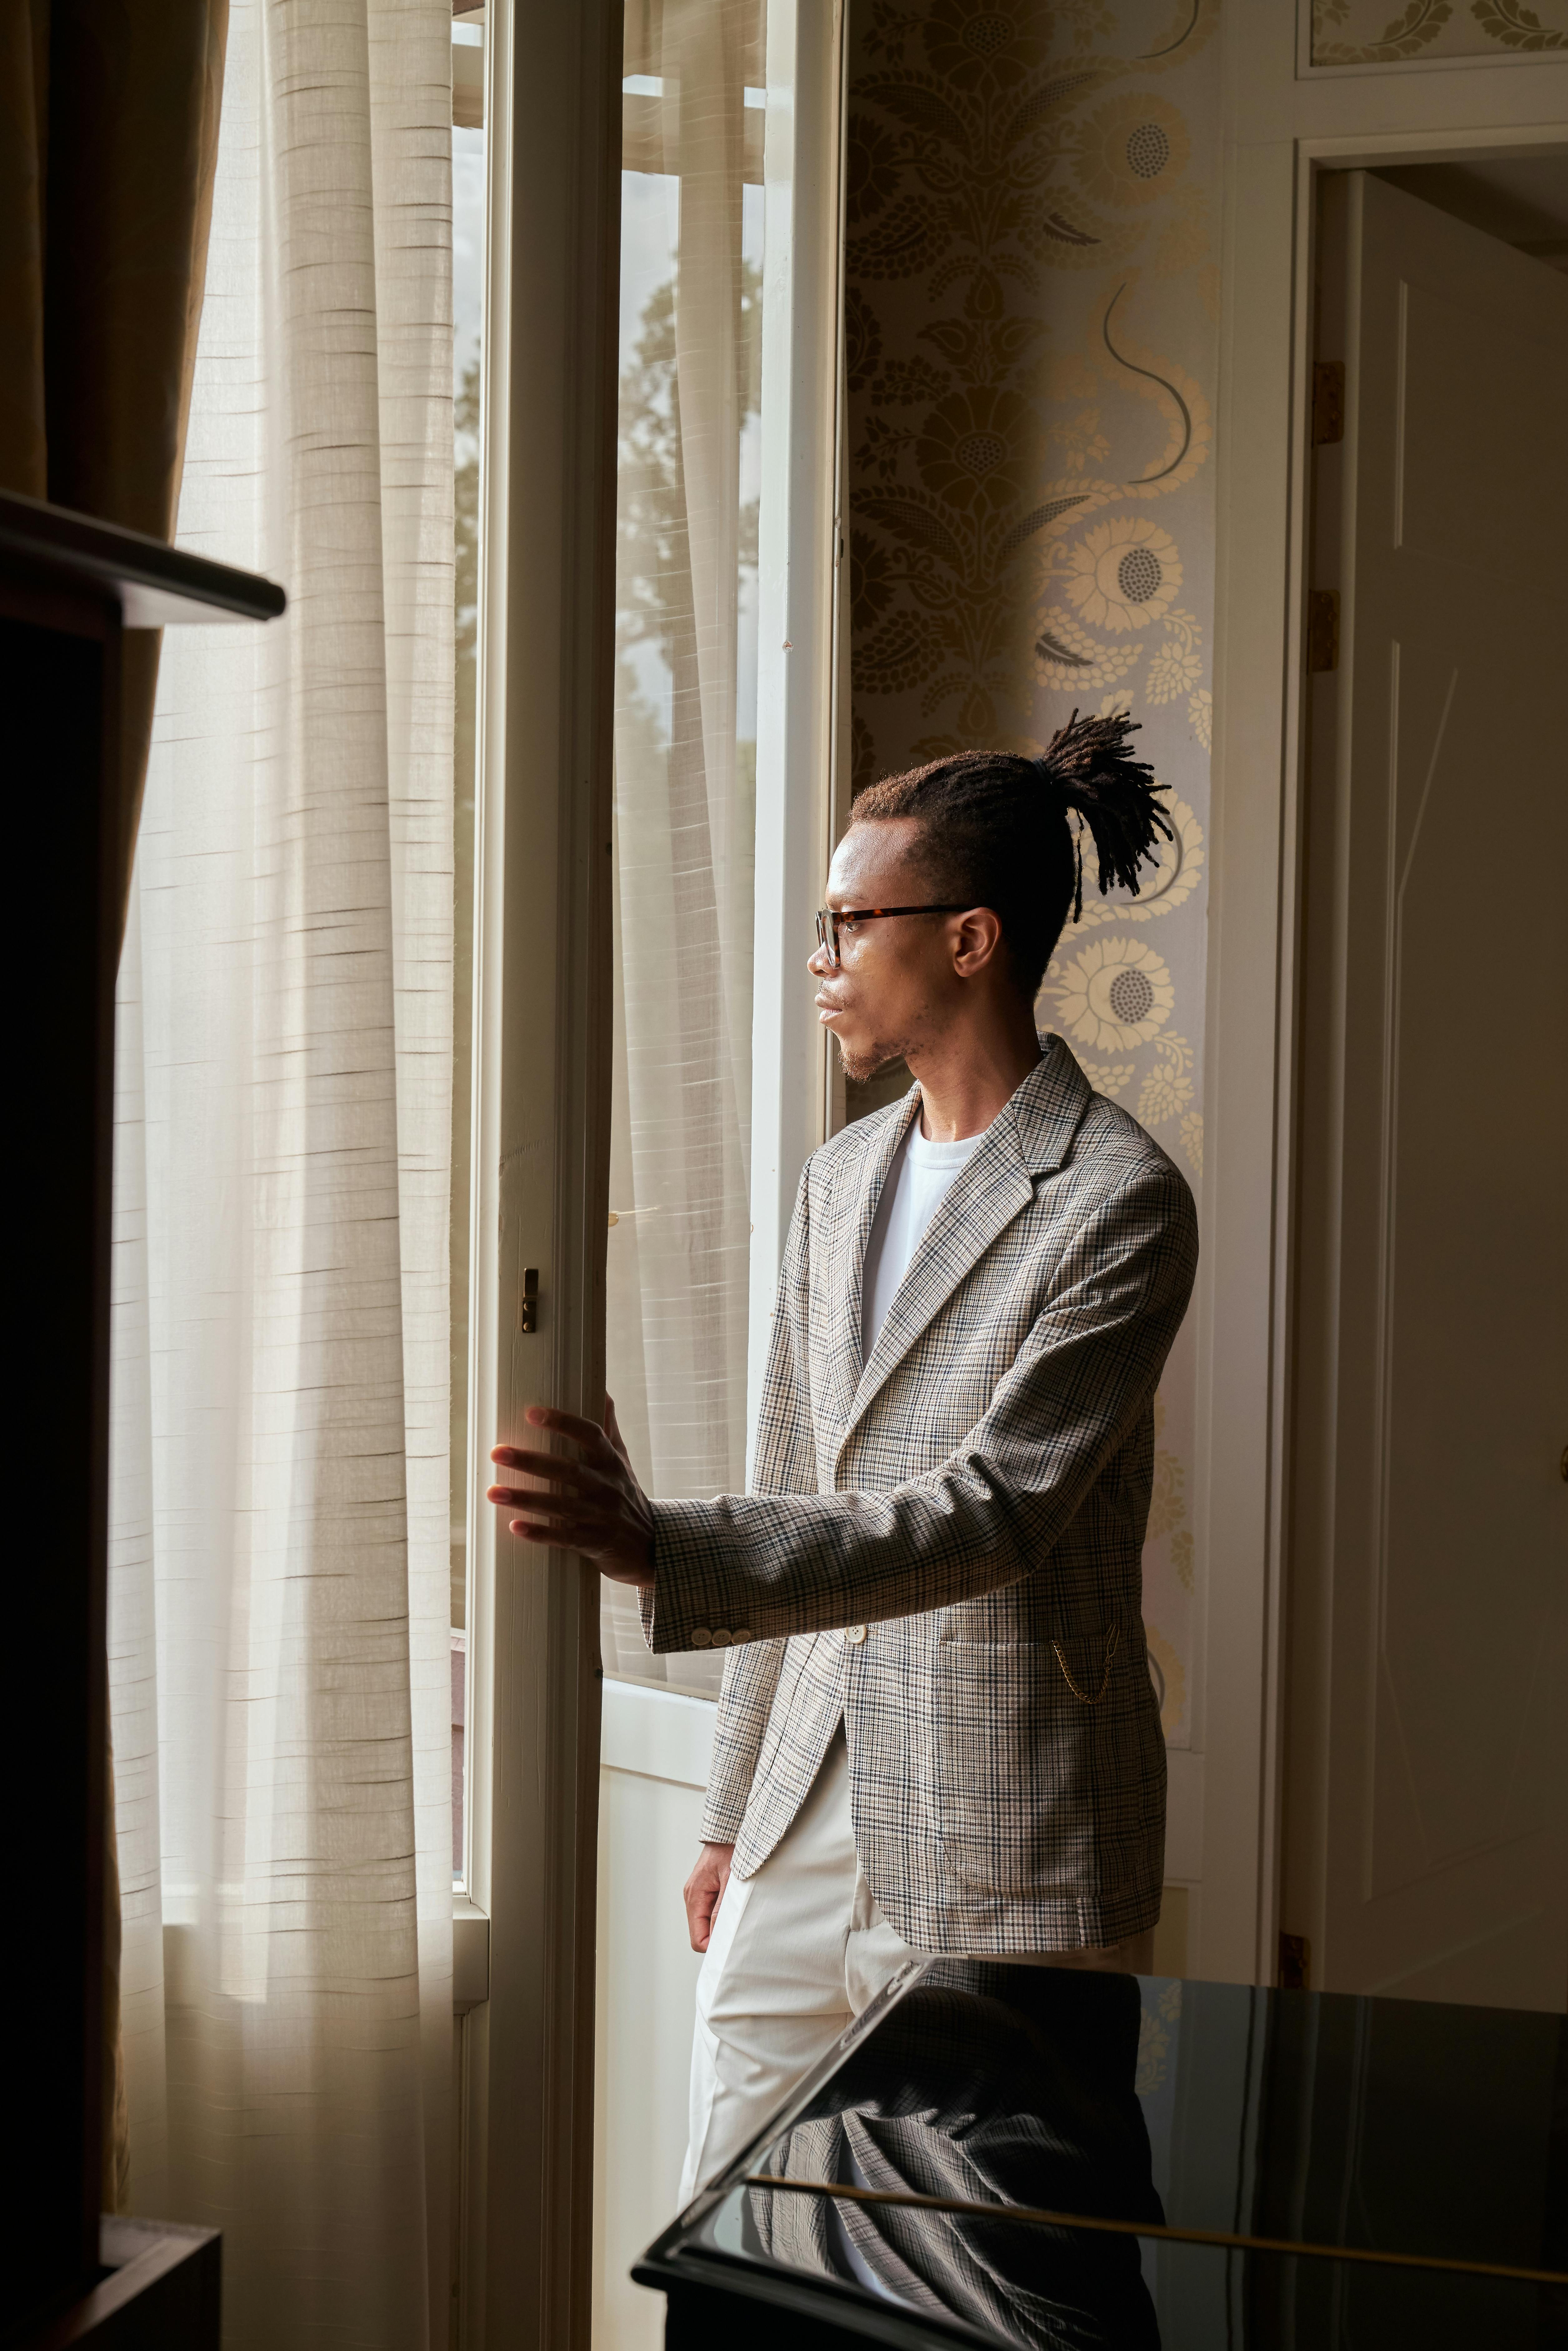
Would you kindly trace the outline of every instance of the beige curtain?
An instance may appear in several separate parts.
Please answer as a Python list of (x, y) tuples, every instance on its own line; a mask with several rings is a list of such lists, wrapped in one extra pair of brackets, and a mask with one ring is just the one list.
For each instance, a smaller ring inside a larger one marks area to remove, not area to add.
[[(607, 1378), (633, 1459), (653, 1494), (672, 1499), (741, 1489), (745, 1480), (756, 690), (740, 677), (740, 607), (754, 570), (755, 496), (747, 496), (745, 430), (758, 405), (760, 305), (754, 225), (747, 253), (747, 186), (759, 197), (762, 111), (746, 99), (764, 84), (764, 9), (760, 0), (649, 0), (627, 9), (624, 114), (627, 316), (622, 339), (616, 775), (616, 994)], [(715, 1689), (716, 1660), (651, 1657), (628, 1602), (609, 1586), (601, 1634), (609, 1672)], [(647, 224), (662, 209), (672, 231), (666, 274), (650, 266)]]
[(223, 2229), (226, 2342), (428, 2347), (449, 2335), (451, 1824), (446, 1453), (453, 680), (449, 6), (433, 0), (235, 0), (179, 534), (183, 545), (281, 579), (290, 601), (281, 623), (169, 632), (121, 974), (118, 1065), (110, 1653), (124, 1903), (123, 2011), (133, 2209)]

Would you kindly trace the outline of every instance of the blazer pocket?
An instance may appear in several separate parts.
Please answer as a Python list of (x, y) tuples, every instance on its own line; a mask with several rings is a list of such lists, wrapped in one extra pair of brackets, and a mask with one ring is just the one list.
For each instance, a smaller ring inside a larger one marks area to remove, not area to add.
[(958, 1876), (999, 1894), (1079, 1893), (1092, 1876), (1095, 1828), (1095, 1707), (1075, 1696), (1056, 1651), (1060, 1647), (1074, 1679), (1093, 1695), (1103, 1669), (1104, 1637), (1088, 1639), (991, 1642), (944, 1639), (937, 1645), (935, 1680), (938, 1828), (946, 1864)]

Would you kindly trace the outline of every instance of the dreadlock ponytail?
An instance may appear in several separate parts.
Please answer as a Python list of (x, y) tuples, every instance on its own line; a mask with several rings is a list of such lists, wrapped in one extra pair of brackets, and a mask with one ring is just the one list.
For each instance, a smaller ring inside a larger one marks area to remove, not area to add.
[(1137, 725), (1124, 713), (1081, 719), (1076, 710), (1035, 764), (1050, 793), (1082, 820), (1074, 841), (1073, 921), (1080, 919), (1082, 906), (1082, 826), (1087, 826), (1098, 857), (1098, 884), (1102, 894), (1117, 884), (1139, 894), (1138, 867), (1143, 861), (1157, 862), (1156, 835), (1173, 839), (1173, 828), (1155, 795), (1169, 788), (1155, 781), (1149, 765), (1128, 757), (1125, 742)]
[(1140, 864), (1156, 858), (1156, 837), (1175, 838), (1149, 765), (1129, 757), (1126, 741), (1135, 726), (1124, 714), (1082, 719), (1076, 712), (1040, 757), (997, 751), (956, 752), (871, 786), (853, 801), (852, 823), (915, 820), (919, 831), (911, 852), (922, 898), (993, 909), (1000, 918), (1014, 980), (1032, 1002), (1065, 922), (1082, 916), (1084, 830), (1094, 843), (1101, 892), (1120, 885), (1138, 893)]

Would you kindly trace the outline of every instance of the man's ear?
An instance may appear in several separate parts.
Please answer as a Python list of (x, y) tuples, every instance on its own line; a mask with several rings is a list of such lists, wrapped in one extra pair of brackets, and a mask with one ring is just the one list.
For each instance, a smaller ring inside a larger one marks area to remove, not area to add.
[(1002, 928), (998, 918), (991, 908), (980, 907), (967, 911), (959, 920), (954, 967), (964, 977), (975, 977), (996, 962), (1002, 950)]

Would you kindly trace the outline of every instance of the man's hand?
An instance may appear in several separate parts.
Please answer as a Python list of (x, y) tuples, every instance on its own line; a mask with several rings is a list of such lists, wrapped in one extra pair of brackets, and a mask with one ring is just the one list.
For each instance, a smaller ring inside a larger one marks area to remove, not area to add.
[(507, 1446), (494, 1447), (491, 1461), (549, 1488), (491, 1485), (486, 1499), (521, 1513), (509, 1520), (510, 1531), (525, 1541), (579, 1552), (596, 1564), (608, 1579), (643, 1588), (653, 1583), (652, 1509), (632, 1470), (616, 1423), (612, 1403), (606, 1398), (604, 1430), (575, 1416), (544, 1406), (529, 1406), (525, 1417), (530, 1426), (557, 1432), (582, 1449), (581, 1460)]
[(691, 1948), (700, 1953), (707, 1950), (715, 1920), (729, 1878), (734, 1850), (733, 1843), (727, 1844), (703, 1844), (696, 1862), (683, 1889)]

